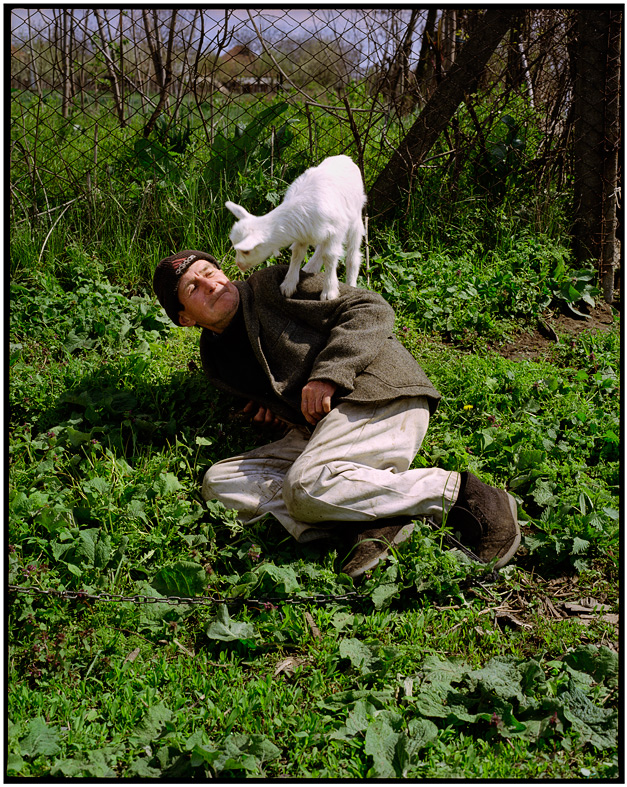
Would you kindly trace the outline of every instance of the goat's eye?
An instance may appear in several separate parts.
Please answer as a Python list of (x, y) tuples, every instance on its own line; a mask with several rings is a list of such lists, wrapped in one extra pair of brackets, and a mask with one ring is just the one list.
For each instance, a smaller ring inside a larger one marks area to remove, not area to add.
[(249, 255), (250, 252), (247, 250), (242, 252), (244, 255)]

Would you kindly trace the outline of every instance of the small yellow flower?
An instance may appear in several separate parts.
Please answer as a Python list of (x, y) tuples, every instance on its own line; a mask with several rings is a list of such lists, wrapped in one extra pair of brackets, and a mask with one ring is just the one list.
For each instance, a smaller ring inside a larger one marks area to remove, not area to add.
[(469, 410), (473, 409), (474, 406), (471, 404), (466, 404), (468, 405), (464, 405), (463, 409), (465, 410)]

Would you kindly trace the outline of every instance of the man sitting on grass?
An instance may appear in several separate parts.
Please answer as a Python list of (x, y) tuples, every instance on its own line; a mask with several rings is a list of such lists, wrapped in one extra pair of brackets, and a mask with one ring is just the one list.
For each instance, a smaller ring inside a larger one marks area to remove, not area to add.
[(379, 294), (342, 284), (337, 300), (320, 301), (323, 275), (301, 273), (299, 287), (292, 298), (283, 297), (279, 289), (287, 267), (278, 265), (253, 272), (246, 281), (230, 281), (211, 254), (187, 249), (160, 261), (154, 275), (154, 288), (162, 307), (177, 326), (200, 326), (200, 353), (205, 374), (216, 387), (246, 399), (245, 411), (259, 424), (288, 426), (287, 434), (276, 442), (214, 464), (205, 474), (201, 493), (206, 500), (215, 499), (238, 511), (241, 522), (251, 523), (270, 513), (301, 543), (334, 535), (341, 540), (349, 559), (342, 570), (355, 579), (375, 567), (391, 547), (409, 538), (416, 517), (428, 517), (440, 525), (443, 521), (465, 547), (486, 563), (496, 559), (495, 568), (505, 565), (514, 555), (521, 540), (514, 497), (487, 485), (468, 472), (456, 473), (437, 468), (409, 469), (421, 445), (440, 396), (412, 356), (393, 336), (394, 311)]

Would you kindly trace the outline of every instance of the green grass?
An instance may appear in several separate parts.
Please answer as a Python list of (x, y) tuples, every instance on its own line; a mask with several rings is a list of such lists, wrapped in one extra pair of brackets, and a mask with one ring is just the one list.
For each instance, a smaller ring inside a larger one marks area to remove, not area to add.
[[(614, 778), (618, 775), (616, 626), (619, 573), (619, 330), (565, 335), (537, 360), (503, 358), (499, 351), (549, 312), (580, 316), (599, 298), (593, 270), (574, 268), (566, 240), (569, 194), (534, 188), (523, 167), (508, 174), (505, 189), (480, 187), (470, 159), (454, 172), (447, 156), (421, 174), (403, 220), (369, 224), (369, 270), (363, 269), (361, 283), (378, 291), (396, 308), (396, 335), (419, 361), (444, 396), (415, 465), (472, 471), (490, 483), (509, 488), (517, 499), (525, 538), (513, 564), (494, 576), (446, 546), (445, 534), (418, 522), (410, 541), (356, 588), (340, 570), (345, 554), (339, 544), (298, 546), (271, 517), (244, 529), (234, 512), (200, 498), (201, 475), (210, 464), (270, 439), (232, 416), (236, 403), (208, 388), (200, 369), (196, 332), (174, 328), (154, 301), (150, 285), (155, 262), (177, 248), (203, 248), (224, 259), (225, 271), (236, 276), (227, 234), (233, 221), (222, 204), (230, 198), (261, 214), (277, 204), (290, 181), (310, 162), (308, 116), (287, 110), (279, 102), (230, 106), (247, 131), (237, 135), (223, 113), (216, 150), (210, 150), (197, 123), (140, 141), (141, 115), (121, 131), (107, 106), (63, 124), (54, 95), (27, 108), (13, 101), (14, 139), (38, 154), (39, 178), (15, 146), (12, 159), (9, 430), (9, 582), (34, 592), (8, 594), (8, 776), (39, 778), (288, 778), (541, 779)], [(230, 603), (201, 605), (56, 598), (36, 591), (62, 590), (150, 597), (207, 595)], [(350, 133), (329, 118), (313, 118), (315, 157), (353, 150)], [(365, 149), (368, 183), (377, 175), (382, 132), (391, 146), (403, 131), (394, 124), (372, 132)], [(552, 616), (549, 605), (590, 597), (605, 607), (587, 618)], [(526, 124), (529, 157), (539, 134), (528, 106), (503, 108)], [(89, 190), (96, 114), (101, 143)], [(462, 139), (474, 134), (463, 107), (457, 118)], [(281, 130), (271, 157), (267, 148), (270, 123)], [(47, 209), (77, 197), (64, 214)], [(493, 136), (508, 130), (497, 121)]]
[(581, 308), (596, 294), (584, 272), (573, 271), (561, 243), (523, 233), (498, 250), (428, 251), (419, 237), (404, 246), (398, 238), (371, 259), (370, 282), (397, 308), (397, 336), (419, 360), (444, 397), (415, 465), (469, 470), (514, 492), (520, 504), (525, 539), (519, 555), (496, 579), (447, 547), (442, 535), (418, 523), (410, 542), (367, 578), (354, 599), (289, 605), (276, 598), (343, 595), (354, 587), (339, 571), (344, 554), (339, 545), (298, 547), (271, 518), (246, 529), (220, 504), (203, 504), (198, 488), (207, 465), (269, 439), (231, 416), (232, 402), (214, 394), (198, 369), (197, 333), (172, 327), (146, 291), (145, 261), (136, 256), (112, 275), (106, 256), (71, 245), (51, 261), (41, 279), (18, 269), (11, 286), (10, 377), (9, 582), (24, 587), (124, 594), (272, 598), (274, 602), (201, 606), (59, 599), (42, 595), (9, 594), (8, 775), (28, 777), (195, 778), (218, 777), (500, 779), (614, 778), (618, 773), (615, 629), (599, 612), (587, 621), (548, 616), (546, 598), (559, 605), (551, 583), (564, 576), (572, 589), (568, 601), (590, 596), (617, 612), (619, 571), (618, 330), (561, 338), (548, 354), (534, 361), (502, 358), (498, 344), (530, 328), (545, 308)]

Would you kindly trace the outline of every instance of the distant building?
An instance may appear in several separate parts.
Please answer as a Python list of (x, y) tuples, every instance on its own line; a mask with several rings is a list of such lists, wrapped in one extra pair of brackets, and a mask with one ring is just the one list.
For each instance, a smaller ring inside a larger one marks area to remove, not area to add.
[(223, 89), (232, 93), (268, 93), (275, 89), (280, 82), (278, 75), (265, 64), (246, 44), (235, 46), (219, 58), (217, 64), (218, 77), (222, 84)]

